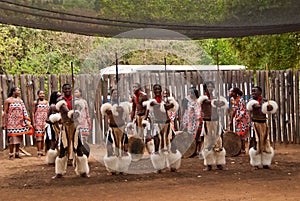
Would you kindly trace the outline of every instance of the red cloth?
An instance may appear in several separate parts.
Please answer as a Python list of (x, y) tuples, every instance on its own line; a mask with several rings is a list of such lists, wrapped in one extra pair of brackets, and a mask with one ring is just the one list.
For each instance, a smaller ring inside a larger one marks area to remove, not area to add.
[(263, 97), (261, 96), (259, 97), (258, 97), (257, 101), (258, 101), (260, 105), (261, 105)]
[(155, 96), (155, 99), (157, 103), (161, 103), (162, 97), (163, 96)]
[(72, 103), (71, 105), (72, 97), (73, 96), (67, 97), (63, 96), (65, 97), (63, 97), (66, 102), (67, 102), (67, 106), (70, 111), (72, 108)]
[(138, 90), (137, 94), (133, 94), (135, 95), (135, 102), (137, 106), (139, 103), (138, 99), (141, 93), (141, 92), (142, 91)]
[(213, 97), (208, 93), (206, 92), (203, 94), (207, 96), (209, 100), (212, 100)]

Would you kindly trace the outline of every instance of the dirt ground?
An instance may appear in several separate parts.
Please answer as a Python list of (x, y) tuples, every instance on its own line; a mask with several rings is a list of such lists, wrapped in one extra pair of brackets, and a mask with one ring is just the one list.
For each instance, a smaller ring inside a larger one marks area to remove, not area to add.
[[(45, 164), (45, 157), (37, 158), (35, 147), (26, 147), (25, 149), (33, 155), (31, 156), (26, 156), (21, 159), (8, 160), (8, 150), (0, 151), (0, 160), (1, 164), (0, 173), (0, 190), (1, 200), (23, 200), (21, 201), (34, 200), (70, 200), (74, 201), (79, 200), (120, 200), (124, 201), (129, 200), (198, 200), (223, 200), (227, 201), (236, 200), (263, 200), (281, 201), (286, 200), (300, 200), (300, 145), (289, 145), (277, 144), (275, 147), (275, 156), (273, 161), (271, 170), (262, 169), (254, 170), (250, 167), (248, 156), (230, 157), (226, 157), (226, 165), (224, 170), (215, 170), (208, 172), (204, 172), (203, 160), (196, 158), (192, 158), (182, 159), (182, 165), (178, 172), (171, 172), (166, 169), (160, 174), (150, 172), (142, 174), (133, 174), (108, 176), (104, 166), (92, 157), (89, 158), (90, 170), (90, 178), (82, 178), (75, 175), (73, 166), (68, 166), (67, 174), (62, 179), (50, 179), (54, 174), (54, 167)], [(150, 164), (148, 159), (143, 159), (145, 164)]]

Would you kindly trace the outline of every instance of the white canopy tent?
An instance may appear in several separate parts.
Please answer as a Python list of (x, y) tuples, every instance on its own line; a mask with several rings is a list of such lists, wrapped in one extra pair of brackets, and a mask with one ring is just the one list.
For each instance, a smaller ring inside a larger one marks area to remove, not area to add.
[[(145, 71), (151, 71), (155, 72), (164, 71), (165, 67), (167, 71), (207, 71), (218, 70), (218, 69), (217, 65), (166, 65), (166, 67), (164, 65), (118, 65), (118, 73), (120, 74), (124, 74), (140, 72)], [(242, 70), (246, 69), (246, 67), (242, 65), (219, 65), (219, 70)], [(116, 67), (117, 66), (113, 65), (100, 70), (101, 75), (114, 74), (116, 74)]]

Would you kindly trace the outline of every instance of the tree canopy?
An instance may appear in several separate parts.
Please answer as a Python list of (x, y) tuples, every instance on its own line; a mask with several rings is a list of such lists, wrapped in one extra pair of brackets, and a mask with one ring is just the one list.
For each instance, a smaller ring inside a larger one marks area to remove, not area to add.
[[(96, 73), (106, 65), (111, 65), (114, 61), (114, 53), (121, 49), (124, 53), (120, 54), (119, 62), (126, 64), (163, 64), (163, 58), (166, 57), (170, 64), (216, 64), (218, 59), (219, 64), (229, 65), (234, 64), (245, 65), (249, 69), (263, 69), (267, 62), (271, 69), (278, 69), (299, 68), (300, 24), (300, 14), (299, 10), (300, 0), (266, 0), (262, 1), (252, 0), (245, 1), (237, 0), (195, 0), (149, 0), (145, 1), (135, 0), (116, 0), (112, 1), (102, 0), (6, 0), (0, 2), (0, 22), (9, 24), (22, 25), (33, 28), (0, 24), (0, 59), (1, 73), (18, 74), (69, 74), (71, 60), (75, 65), (75, 73)], [(166, 40), (167, 44), (148, 39), (144, 48), (140, 45), (137, 49), (135, 38), (141, 38), (145, 40), (152, 37), (168, 39), (170, 33), (175, 33), (172, 40)], [(138, 35), (134, 31), (121, 36), (117, 34), (141, 28), (154, 28), (152, 32), (148, 32)], [(112, 42), (111, 37), (134, 37), (126, 42)], [(181, 42), (171, 41), (180, 36), (185, 40), (192, 39), (197, 45)], [(84, 35), (72, 34), (72, 32), (79, 33)], [(179, 55), (179, 50), (185, 53)], [(162, 29), (163, 33), (157, 34)], [(40, 30), (47, 29), (57, 31)], [(181, 34), (176, 34), (177, 30)], [(104, 52), (112, 51), (108, 54)]]

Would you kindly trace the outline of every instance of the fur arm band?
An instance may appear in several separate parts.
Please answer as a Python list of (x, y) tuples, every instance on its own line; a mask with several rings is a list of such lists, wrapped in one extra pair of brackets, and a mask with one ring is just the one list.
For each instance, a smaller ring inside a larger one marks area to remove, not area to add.
[(144, 101), (143, 104), (144, 108), (146, 106), (149, 111), (153, 111), (153, 106), (151, 106), (152, 103), (157, 104), (157, 101), (155, 99), (151, 99), (147, 101)]
[(112, 114), (115, 116), (119, 116), (119, 114), (117, 110), (118, 105), (116, 104), (112, 106)]
[(128, 102), (122, 102), (118, 105), (122, 107), (124, 111), (124, 115), (128, 116), (130, 112), (131, 108), (130, 103)]
[[(179, 110), (179, 105), (175, 99), (173, 98), (175, 97), (168, 97), (167, 99), (169, 103), (173, 104), (174, 106), (168, 110), (172, 111), (170, 112), (177, 112), (178, 108)], [(164, 104), (161, 104), (160, 109), (162, 112), (165, 112), (165, 109)]]
[(149, 127), (150, 125), (149, 121), (145, 120), (142, 120), (142, 126), (145, 127)]
[[(274, 101), (269, 101), (264, 103), (263, 102), (262, 108), (262, 112), (265, 114), (271, 113), (272, 114), (276, 113), (276, 112), (278, 108), (278, 106), (276, 102)], [(274, 108), (270, 111), (267, 110), (268, 105), (270, 105)]]
[(81, 99), (75, 99), (74, 105), (74, 109), (81, 110), (83, 110), (85, 107), (85, 102)]
[(70, 110), (67, 115), (69, 119), (70, 117), (70, 119), (73, 118), (73, 115), (76, 114), (76, 118), (80, 116), (81, 114), (82, 113), (78, 110), (73, 111), (75, 110), (73, 110)]
[(213, 99), (211, 103), (212, 107), (217, 107), (216, 102), (216, 101), (220, 100), (219, 101), (224, 103), (224, 105), (220, 107), (223, 109), (229, 108), (228, 107), (228, 102), (225, 97), (221, 96), (220, 95), (220, 99)]
[(64, 104), (65, 105), (67, 106), (67, 102), (64, 100), (62, 100), (57, 103), (56, 104), (56, 108), (59, 112), (61, 108)]
[(102, 105), (100, 111), (101, 109), (101, 113), (103, 117), (106, 113), (106, 111), (111, 110), (112, 110), (112, 105), (110, 103), (106, 103)]
[(199, 104), (203, 104), (204, 101), (209, 99), (208, 98), (208, 97), (204, 95), (203, 95), (199, 97), (197, 101)]
[(60, 121), (61, 117), (61, 114), (59, 113), (54, 113), (56, 114), (51, 114), (49, 117), (49, 121), (53, 123)]
[(247, 110), (252, 111), (253, 110), (253, 106), (256, 104), (259, 104), (259, 102), (255, 100), (250, 100), (247, 104)]

